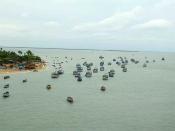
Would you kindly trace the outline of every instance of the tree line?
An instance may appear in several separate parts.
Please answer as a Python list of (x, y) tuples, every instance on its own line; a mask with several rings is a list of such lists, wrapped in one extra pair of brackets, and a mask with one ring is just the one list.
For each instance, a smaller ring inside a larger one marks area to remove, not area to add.
[(30, 63), (28, 62), (41, 62), (41, 58), (38, 56), (34, 55), (34, 53), (32, 51), (28, 50), (25, 52), (23, 52), (20, 50), (16, 52), (12, 51), (7, 51), (1, 48), (0, 51), (0, 62), (3, 63), (13, 63), (11, 62), (15, 63), (20, 62), (18, 63), (26, 62)]

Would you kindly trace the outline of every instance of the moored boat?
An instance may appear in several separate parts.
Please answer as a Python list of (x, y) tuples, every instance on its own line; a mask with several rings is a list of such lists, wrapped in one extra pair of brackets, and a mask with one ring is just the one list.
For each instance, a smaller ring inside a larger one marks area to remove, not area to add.
[(11, 77), (9, 76), (4, 76), (4, 79), (9, 79)]
[(10, 94), (7, 90), (7, 92), (3, 93), (3, 97), (6, 98), (10, 96)]
[(102, 77), (103, 80), (108, 80), (108, 74), (104, 74)]
[(55, 72), (51, 74), (51, 78), (58, 78), (59, 76), (60, 75), (56, 72)]
[(72, 103), (74, 102), (73, 97), (67, 97), (67, 102)]
[(105, 86), (101, 86), (100, 90), (102, 91), (106, 91), (106, 87)]
[(49, 91), (51, 89), (51, 85), (47, 85), (46, 87)]
[(89, 72), (86, 72), (85, 76), (88, 77), (92, 77), (92, 72), (88, 71)]
[(4, 85), (4, 88), (9, 88), (9, 84), (5, 84), (7, 85)]
[(21, 82), (26, 83), (27, 81), (27, 79), (25, 79)]

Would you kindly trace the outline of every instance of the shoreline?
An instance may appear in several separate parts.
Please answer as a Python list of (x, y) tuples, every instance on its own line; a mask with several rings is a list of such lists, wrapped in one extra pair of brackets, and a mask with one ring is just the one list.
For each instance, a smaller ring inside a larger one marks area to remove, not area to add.
[(0, 75), (7, 74), (12, 74), (25, 73), (33, 72), (33, 70), (42, 71), (46, 69), (47, 65), (45, 64), (39, 64), (41, 65), (37, 68), (32, 70), (27, 69), (23, 70), (15, 69), (0, 69)]

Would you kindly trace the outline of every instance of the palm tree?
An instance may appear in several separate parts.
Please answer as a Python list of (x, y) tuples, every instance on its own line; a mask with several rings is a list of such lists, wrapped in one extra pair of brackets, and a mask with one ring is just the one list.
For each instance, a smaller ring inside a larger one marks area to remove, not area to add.
[(20, 49), (18, 52), (19, 55), (22, 55), (23, 53)]
[(33, 53), (29, 50), (25, 52), (27, 53), (26, 54), (29, 56), (33, 56)]

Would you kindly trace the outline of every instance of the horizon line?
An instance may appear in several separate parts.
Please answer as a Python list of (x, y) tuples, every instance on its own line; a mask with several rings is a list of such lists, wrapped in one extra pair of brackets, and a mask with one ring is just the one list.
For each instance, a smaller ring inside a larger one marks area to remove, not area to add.
[(114, 49), (99, 49), (85, 48), (65, 48), (51, 47), (28, 47), (20, 46), (22, 47), (18, 46), (15, 47), (11, 46), (12, 47), (6, 46), (0, 46), (0, 48), (22, 48), (37, 49), (53, 49), (68, 50), (87, 50), (91, 51), (89, 50), (98, 51), (111, 51), (126, 52), (161, 52), (159, 53), (163, 52), (162, 53), (168, 52), (166, 53), (175, 53), (173, 50), (173, 52), (161, 51), (155, 51), (147, 50), (143, 51), (139, 50), (141, 51), (137, 50), (126, 50), (118, 49), (120, 50)]

